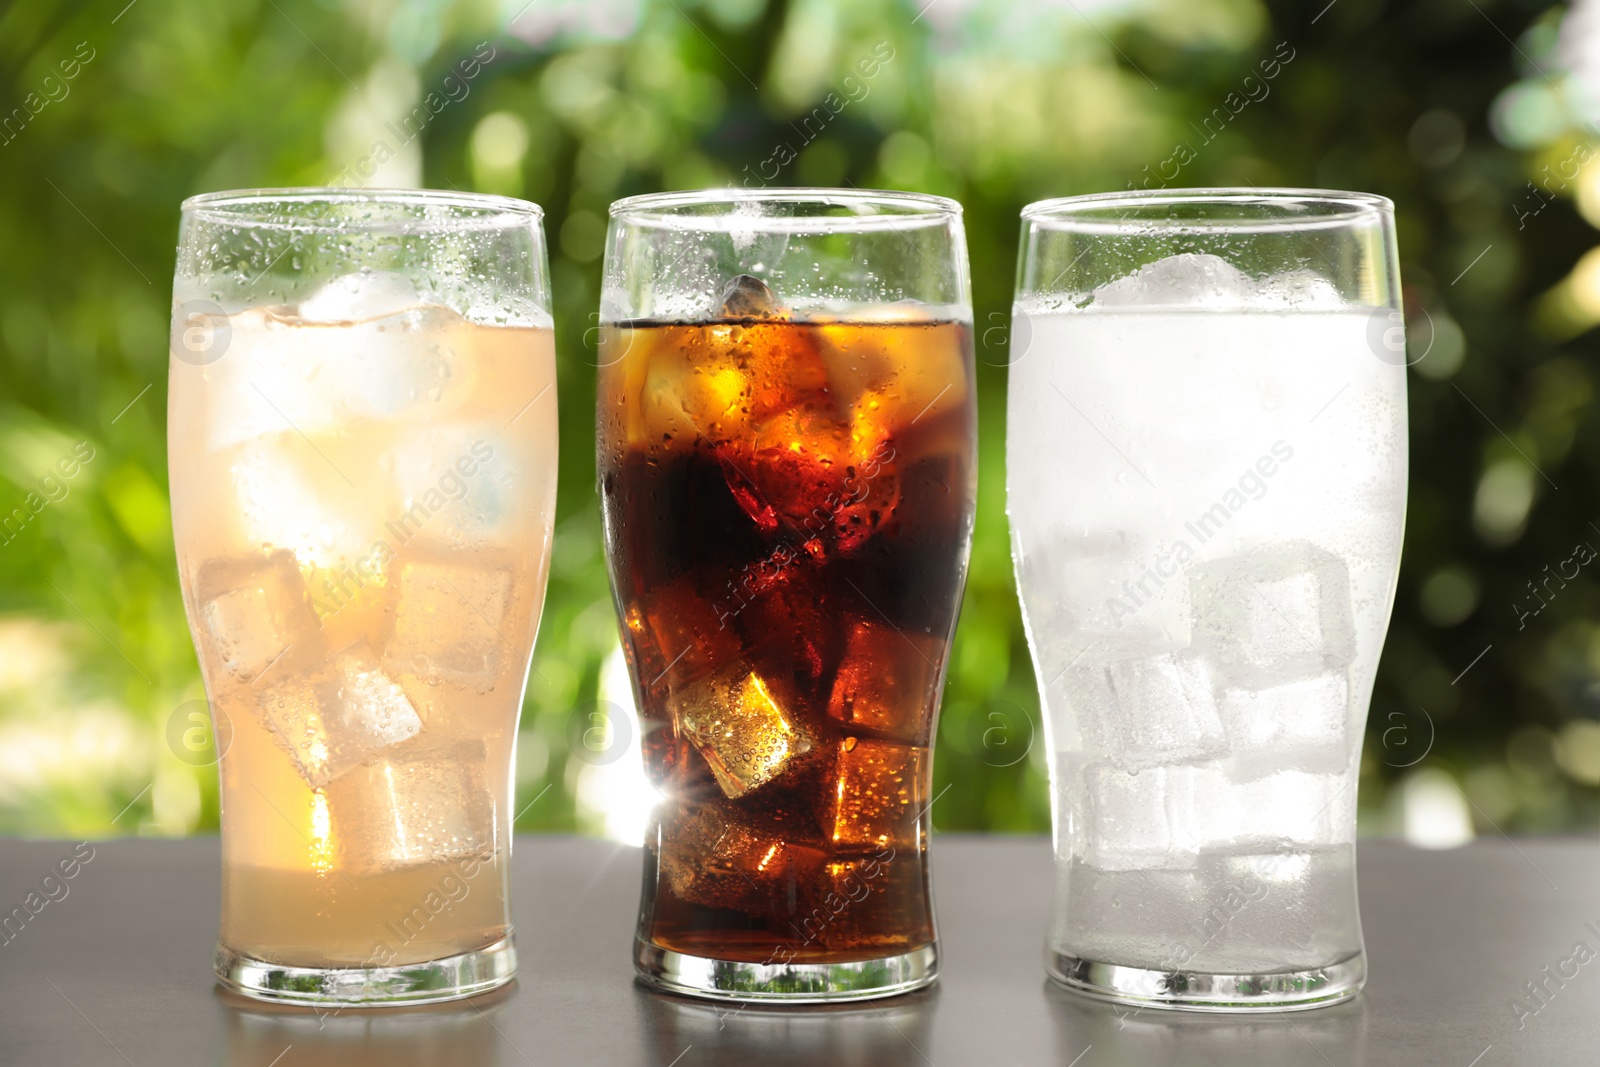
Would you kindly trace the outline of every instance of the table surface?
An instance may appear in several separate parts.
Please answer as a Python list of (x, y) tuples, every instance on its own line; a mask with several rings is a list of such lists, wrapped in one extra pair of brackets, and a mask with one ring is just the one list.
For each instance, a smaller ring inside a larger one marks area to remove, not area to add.
[[(943, 955), (942, 978), (931, 990), (860, 1007), (779, 1009), (726, 1007), (653, 993), (633, 983), (630, 952), (641, 865), (638, 849), (576, 838), (520, 837), (514, 848), (514, 909), (521, 969), (513, 987), (466, 1003), (401, 1011), (348, 1010), (331, 1016), (254, 1004), (219, 990), (209, 973), (218, 915), (219, 849), (216, 839), (94, 842), (92, 856), (0, 950), (0, 1064), (161, 1067), (207, 1064), (301, 1067), (318, 1064), (627, 1065), (690, 1067), (727, 1064), (934, 1065), (1329, 1065), (1436, 1064), (1459, 1067), (1600, 1062), (1600, 848), (1592, 838), (1487, 839), (1456, 851), (1426, 852), (1385, 840), (1361, 843), (1361, 899), (1371, 975), (1364, 994), (1349, 1004), (1308, 1012), (1248, 1018), (1117, 1008), (1084, 1000), (1046, 981), (1041, 958), (1053, 876), (1045, 838), (936, 837), (932, 858)], [(0, 840), (0, 916), (22, 903), (76, 846), (70, 843)], [(1529, 982), (1543, 982), (1543, 999), (1530, 995)]]

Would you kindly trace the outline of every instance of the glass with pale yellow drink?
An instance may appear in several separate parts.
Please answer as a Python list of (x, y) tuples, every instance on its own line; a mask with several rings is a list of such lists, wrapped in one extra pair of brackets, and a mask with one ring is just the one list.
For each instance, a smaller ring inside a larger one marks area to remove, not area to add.
[(215, 969), (223, 983), (251, 996), (301, 1003), (417, 1003), (473, 994), (510, 981), (516, 964), (507, 897), (516, 726), (547, 576), (556, 487), (555, 367), (540, 209), (518, 200), (442, 193), (288, 190), (199, 196), (185, 203), (175, 286), (169, 401), (169, 451), (174, 527), (182, 587), (220, 752), (223, 914)]

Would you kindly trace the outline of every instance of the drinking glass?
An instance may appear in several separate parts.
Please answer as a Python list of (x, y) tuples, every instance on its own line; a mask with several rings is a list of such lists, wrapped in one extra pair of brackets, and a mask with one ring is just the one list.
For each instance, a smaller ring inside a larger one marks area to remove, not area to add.
[(219, 744), (222, 863), (221, 930), (214, 968), (224, 984), (258, 998), (303, 1003), (412, 1003), (464, 996), (510, 981), (516, 965), (507, 896), (515, 729), (547, 577), (556, 483), (555, 367), (540, 208), (518, 200), (435, 192), (304, 189), (214, 193), (184, 202), (177, 258), (170, 368), (169, 451), (174, 529), (183, 595)]
[(1008, 395), (1008, 497), (1015, 567), (1049, 738), (1057, 881), (1047, 969), (1064, 984), (1090, 994), (1153, 1006), (1221, 1010), (1305, 1008), (1354, 996), (1366, 974), (1355, 885), (1355, 803), (1363, 727), (1394, 594), (1404, 518), (1407, 466), (1405, 371), (1392, 205), (1381, 196), (1312, 190), (1206, 189), (1071, 197), (1025, 208)]
[(947, 652), (964, 586), (974, 506), (975, 409), (969, 284), (959, 206), (947, 199), (898, 193), (813, 189), (746, 193), (725, 190), (628, 198), (613, 205), (605, 268), (598, 412), (598, 462), (611, 580), (642, 722), (646, 773), (661, 797), (648, 838), (635, 962), (645, 982), (682, 993), (727, 998), (815, 1001), (891, 995), (932, 983), (938, 967), (927, 867), (932, 741)]

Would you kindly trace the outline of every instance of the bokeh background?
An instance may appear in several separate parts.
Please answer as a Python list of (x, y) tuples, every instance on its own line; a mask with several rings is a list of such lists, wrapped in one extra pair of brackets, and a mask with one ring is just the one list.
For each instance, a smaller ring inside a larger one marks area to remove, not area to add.
[[(286, 185), (426, 186), (519, 195), (544, 205), (551, 243), (560, 363), (561, 489), (553, 578), (521, 719), (518, 828), (636, 836), (644, 789), (626, 717), (627, 688), (602, 561), (593, 465), (595, 313), (607, 203), (635, 192), (723, 185), (849, 185), (928, 191), (961, 199), (966, 208), (976, 304), (981, 420), (981, 514), (939, 732), (933, 820), (939, 830), (1040, 831), (1049, 825), (1037, 696), (1011, 583), (1002, 471), (1009, 304), (1020, 208), (1034, 198), (1140, 186), (1295, 185), (1375, 190), (1396, 200), (1411, 350), (1412, 479), (1404, 567), (1370, 720), (1361, 783), (1361, 829), (1443, 846), (1480, 834), (1592, 829), (1600, 818), (1600, 566), (1600, 516), (1600, 437), (1593, 415), (1600, 270), (1600, 3), (1523, 0), (1058, 0), (460, 0), (107, 0), (15, 0), (0, 11), (0, 833), (179, 835), (216, 829), (216, 771), (185, 749), (186, 710), (203, 695), (177, 589), (165, 476), (166, 370), (173, 252), (180, 200), (201, 190)], [(415, 137), (400, 126), (420, 105), (427, 119)]]

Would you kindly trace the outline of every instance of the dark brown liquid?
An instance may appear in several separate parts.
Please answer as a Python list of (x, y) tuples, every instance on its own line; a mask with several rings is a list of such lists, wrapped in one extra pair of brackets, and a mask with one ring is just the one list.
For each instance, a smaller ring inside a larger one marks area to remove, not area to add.
[(974, 503), (974, 416), (970, 328), (950, 322), (838, 323), (749, 320), (689, 325), (647, 324), (613, 330), (602, 352), (599, 459), (611, 572), (642, 717), (646, 771), (663, 797), (646, 864), (640, 935), (661, 947), (700, 956), (757, 963), (856, 961), (899, 954), (934, 940), (925, 858), (933, 733), (945, 660), (964, 581)]

